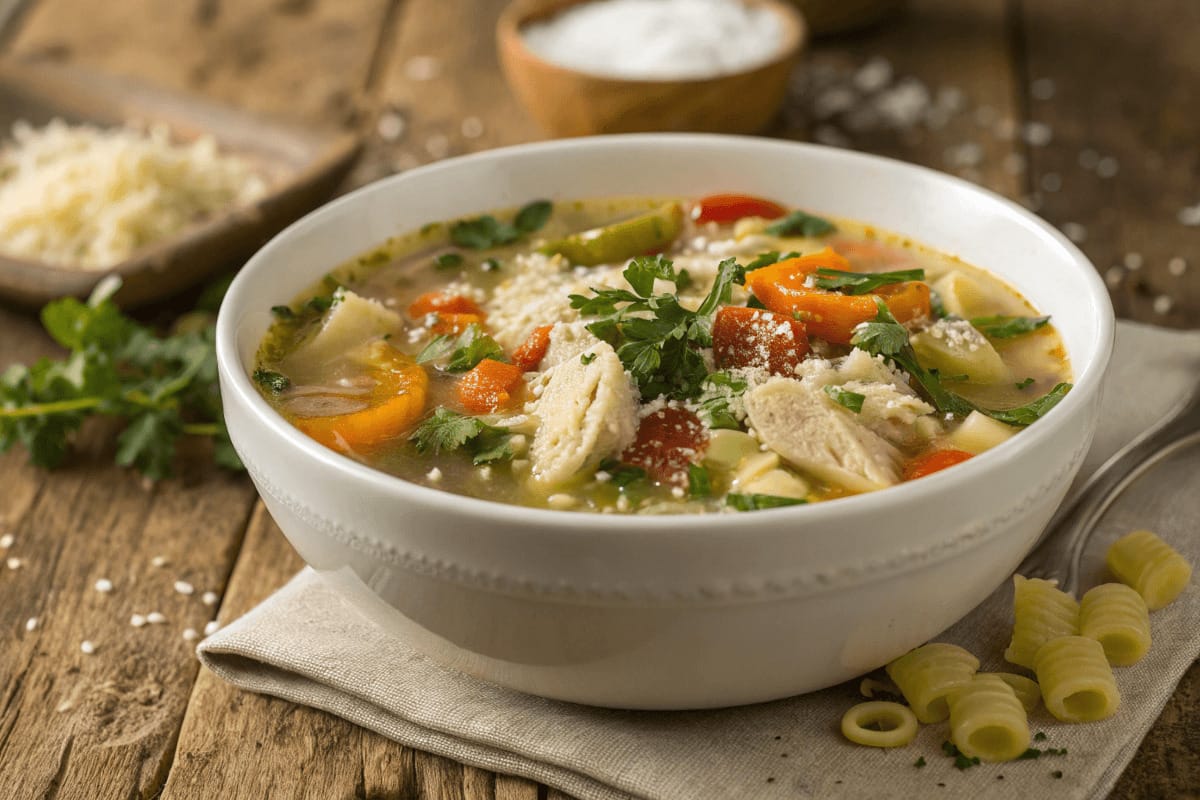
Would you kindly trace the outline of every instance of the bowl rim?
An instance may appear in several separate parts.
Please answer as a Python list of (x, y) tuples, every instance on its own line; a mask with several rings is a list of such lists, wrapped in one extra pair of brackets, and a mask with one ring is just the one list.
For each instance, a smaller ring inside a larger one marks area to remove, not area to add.
[[(1064, 234), (1020, 205), (988, 189), (934, 169), (881, 156), (808, 143), (721, 134), (641, 133), (585, 137), (521, 144), (443, 160), (370, 183), (312, 211), (276, 235), (245, 264), (231, 284), (219, 310), (216, 332), (216, 350), (223, 394), (232, 390), (234, 397), (222, 397), (226, 405), (236, 401), (253, 416), (256, 423), (325, 468), (365, 483), (399, 501), (426, 507), (436, 505), (450, 515), (541, 528), (551, 527), (563, 535), (628, 530), (635, 519), (638, 529), (665, 532), (686, 527), (690, 535), (718, 534), (737, 528), (751, 536), (757, 520), (790, 518), (797, 523), (875, 513), (890, 505), (920, 503), (951, 494), (956, 487), (971, 483), (1049, 439), (1074, 416), (1083, 413), (1101, 387), (1114, 344), (1115, 319), (1108, 291), (1096, 268)], [(459, 169), (464, 162), (482, 166), (518, 155), (596, 148), (619, 150), (649, 144), (668, 147), (721, 142), (778, 151), (780, 155), (802, 150), (839, 161), (864, 163), (980, 194), (1007, 209), (1016, 221), (1049, 236), (1070, 258), (1065, 261), (1100, 314), (1091, 320), (1097, 351), (1076, 375), (1072, 390), (1039, 421), (1004, 443), (946, 471), (877, 491), (823, 502), (743, 513), (719, 512), (653, 515), (608, 514), (536, 508), (482, 499), (417, 484), (366, 465), (323, 446), (291, 425), (257, 392), (238, 352), (239, 317), (256, 308), (242, 297), (253, 273), (274, 268), (275, 253), (300, 232), (320, 228), (344, 207), (368, 202), (373, 196), (398, 191), (414, 177)], [(445, 505), (446, 495), (456, 498), (452, 506)]]
[(518, 53), (522, 59), (537, 66), (541, 70), (592, 82), (634, 86), (651, 89), (672, 86), (697, 86), (732, 78), (741, 78), (772, 69), (796, 59), (804, 49), (811, 35), (806, 19), (800, 10), (785, 0), (741, 0), (745, 5), (765, 7), (782, 20), (784, 31), (783, 39), (776, 53), (769, 59), (740, 70), (701, 77), (663, 78), (643, 78), (609, 75), (578, 69), (545, 59), (529, 47), (521, 30), (529, 22), (549, 17), (592, 0), (554, 0), (550, 3), (540, 4), (524, 0), (513, 0), (501, 13), (496, 24), (496, 40), (500, 52)]

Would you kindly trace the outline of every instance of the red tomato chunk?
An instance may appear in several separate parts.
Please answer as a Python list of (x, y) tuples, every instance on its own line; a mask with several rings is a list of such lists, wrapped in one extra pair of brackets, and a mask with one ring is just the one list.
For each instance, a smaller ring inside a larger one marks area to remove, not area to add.
[(718, 311), (713, 324), (714, 355), (717, 366), (721, 368), (738, 367), (763, 368), (776, 375), (793, 376), (795, 368), (810, 351), (805, 324), (789, 317), (766, 310), (726, 305)]
[(904, 473), (904, 480), (913, 480), (924, 477), (963, 462), (973, 457), (971, 453), (954, 449), (943, 449), (930, 452), (917, 457), (910, 461), (906, 467)]
[(726, 223), (734, 222), (745, 217), (758, 217), (773, 219), (783, 216), (786, 212), (785, 208), (769, 200), (742, 194), (718, 194), (702, 198), (695, 203), (692, 209), (692, 215), (696, 222), (701, 223), (715, 222)]
[(698, 462), (708, 445), (708, 432), (696, 414), (684, 408), (669, 406), (648, 415), (641, 421), (634, 443), (625, 450), (621, 458), (623, 462), (644, 469), (650, 478), (661, 483), (686, 489), (689, 484), (689, 465)]

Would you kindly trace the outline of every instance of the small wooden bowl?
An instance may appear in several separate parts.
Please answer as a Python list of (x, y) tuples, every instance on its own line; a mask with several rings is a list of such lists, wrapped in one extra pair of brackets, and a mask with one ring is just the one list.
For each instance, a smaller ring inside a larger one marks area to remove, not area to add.
[(528, 23), (554, 15), (572, 5), (590, 0), (517, 0), (502, 13), (497, 25), (497, 41), (501, 64), (511, 89), (528, 112), (553, 136), (577, 136), (619, 132), (688, 131), (732, 133), (754, 133), (765, 127), (776, 114), (785, 96), (789, 77), (806, 40), (806, 27), (802, 14), (783, 0), (744, 0), (749, 5), (766, 7), (779, 16), (783, 29), (783, 42), (775, 59), (749, 70), (711, 78), (676, 80), (638, 80), (598, 76), (554, 64), (535, 55), (525, 44), (521, 29)]
[(248, 256), (281, 229), (329, 197), (353, 165), (361, 149), (360, 136), (336, 130), (323, 130), (279, 122), (189, 95), (157, 89), (130, 79), (66, 65), (36, 64), (11, 61), (0, 63), (0, 138), (5, 136), (19, 118), (40, 126), (59, 116), (69, 123), (93, 123), (107, 128), (131, 121), (166, 124), (173, 136), (185, 142), (211, 134), (222, 153), (234, 154), (248, 161), (268, 185), (266, 194), (249, 205), (231, 208), (191, 224), (179, 233), (147, 245), (121, 263), (105, 269), (70, 268), (0, 254), (0, 297), (33, 309), (62, 296), (86, 296), (105, 275), (117, 274), (123, 281), (115, 300), (124, 307), (136, 307), (164, 298), (217, 275)]

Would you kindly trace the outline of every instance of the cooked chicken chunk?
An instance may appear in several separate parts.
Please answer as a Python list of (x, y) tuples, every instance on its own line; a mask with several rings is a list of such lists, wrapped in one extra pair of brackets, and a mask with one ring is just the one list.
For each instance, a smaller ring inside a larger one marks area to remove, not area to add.
[(852, 412), (837, 406), (821, 389), (801, 381), (780, 378), (770, 381), (748, 392), (745, 401), (750, 422), (762, 442), (795, 467), (819, 478), (857, 492), (877, 490), (899, 482), (899, 464), (902, 457), (898, 450), (882, 438), (856, 421)]

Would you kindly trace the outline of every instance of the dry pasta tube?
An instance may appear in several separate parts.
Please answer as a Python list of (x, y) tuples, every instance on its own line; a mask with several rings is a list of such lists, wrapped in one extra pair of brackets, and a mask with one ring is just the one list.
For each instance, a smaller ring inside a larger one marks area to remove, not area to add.
[(895, 747), (907, 745), (912, 741), (918, 730), (918, 720), (910, 709), (898, 703), (882, 701), (872, 701), (858, 704), (849, 709), (842, 718), (841, 729), (844, 736), (854, 743), (876, 747)]
[(942, 643), (932, 643), (916, 648), (887, 665), (886, 672), (895, 683), (909, 703), (918, 720), (927, 724), (945, 720), (949, 714), (946, 697), (952, 690), (970, 680), (979, 668), (979, 661), (970, 652), (954, 645)]
[(1106, 564), (1119, 581), (1132, 587), (1143, 597), (1149, 610), (1157, 610), (1171, 603), (1186, 587), (1191, 577), (1192, 567), (1186, 559), (1154, 533), (1147, 530), (1138, 530), (1130, 533), (1114, 542), (1107, 551)]
[(1035, 659), (1035, 669), (1047, 710), (1059, 720), (1072, 723), (1097, 721), (1112, 716), (1120, 705), (1120, 695), (1102, 646), (1095, 640), (1081, 636), (1066, 636), (1047, 642), (1038, 652)]
[(1109, 662), (1112, 666), (1125, 666), (1137, 663), (1148, 651), (1151, 645), (1150, 621), (1147, 606), (1142, 596), (1134, 589), (1123, 584), (1109, 583), (1092, 588), (1083, 596), (1080, 606), (1080, 635), (1099, 641)]
[(996, 674), (981, 674), (952, 692), (948, 698), (950, 714), (950, 739), (964, 755), (990, 762), (1010, 761), (1017, 758), (1028, 749), (1031, 737), (1024, 706), (1008, 683)]
[(1006, 683), (1014, 692), (1017, 698), (1021, 703), (1026, 712), (1030, 712), (1036, 709), (1041, 702), (1041, 690), (1036, 681), (1024, 676), (1014, 673), (1000, 672), (998, 673), (980, 673), (978, 677), (986, 675), (997, 677)]
[(1014, 575), (1014, 624), (1011, 642), (1004, 654), (1004, 658), (1011, 663), (1028, 668), (1033, 668), (1035, 654), (1042, 645), (1056, 637), (1078, 634), (1078, 603), (1072, 596), (1058, 589), (1055, 582), (1041, 579), (1028, 579), (1020, 575)]

